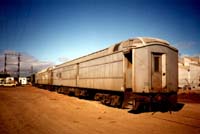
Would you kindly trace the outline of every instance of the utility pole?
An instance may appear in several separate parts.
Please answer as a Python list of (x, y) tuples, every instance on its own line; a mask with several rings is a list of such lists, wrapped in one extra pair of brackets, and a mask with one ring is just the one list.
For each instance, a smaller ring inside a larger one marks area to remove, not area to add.
[[(7, 66), (10, 65), (17, 65), (18, 69), (17, 70), (17, 76), (19, 80), (20, 74), (20, 61), (21, 63), (20, 59), (20, 55), (21, 57), (20, 53), (5, 53), (5, 57), (4, 70), (4, 74), (7, 74)], [(17, 64), (11, 63), (8, 62), (8, 56), (13, 56), (17, 57), (18, 61)]]
[(31, 65), (31, 69), (30, 72), (32, 76), (33, 73), (33, 65)]
[(7, 67), (7, 54), (5, 54), (5, 58), (4, 67), (4, 74), (7, 74), (6, 65)]
[(18, 55), (18, 80), (20, 76), (20, 52)]

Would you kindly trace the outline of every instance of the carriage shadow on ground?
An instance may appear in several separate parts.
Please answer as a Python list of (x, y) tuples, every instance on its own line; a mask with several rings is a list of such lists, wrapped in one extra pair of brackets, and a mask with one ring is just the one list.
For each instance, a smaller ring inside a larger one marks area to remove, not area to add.
[(138, 110), (130, 110), (127, 112), (134, 114), (138, 114), (152, 112), (152, 114), (156, 113), (157, 112), (164, 112), (162, 113), (168, 112), (172, 113), (173, 112), (177, 112), (181, 110), (181, 108), (182, 110), (185, 104), (181, 103), (176, 103), (173, 107), (161, 106), (156, 105), (152, 105), (151, 109), (147, 109), (146, 107), (139, 107)]

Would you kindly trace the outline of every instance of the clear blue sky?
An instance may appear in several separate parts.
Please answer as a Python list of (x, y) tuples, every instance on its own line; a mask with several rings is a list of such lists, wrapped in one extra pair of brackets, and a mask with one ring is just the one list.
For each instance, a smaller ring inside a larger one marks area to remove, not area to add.
[(178, 48), (181, 54), (198, 55), (200, 54), (200, 0), (119, 0), (0, 0), (0, 51), (9, 50), (25, 53), (27, 53), (39, 60), (58, 63), (59, 58), (65, 58), (72, 59), (107, 47), (122, 40), (125, 40), (132, 37), (143, 36), (147, 36), (161, 38), (167, 40), (176, 47)]

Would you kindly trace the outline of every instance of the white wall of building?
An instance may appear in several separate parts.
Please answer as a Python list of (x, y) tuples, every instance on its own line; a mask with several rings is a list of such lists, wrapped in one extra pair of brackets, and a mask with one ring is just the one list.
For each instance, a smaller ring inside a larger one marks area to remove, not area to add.
[(183, 62), (179, 62), (179, 87), (183, 88), (185, 86), (190, 86), (192, 88), (200, 88), (200, 65), (199, 58), (194, 58), (184, 57), (182, 61)]
[(23, 84), (21, 85), (26, 85), (27, 83), (27, 78), (25, 77), (19, 77), (19, 83)]

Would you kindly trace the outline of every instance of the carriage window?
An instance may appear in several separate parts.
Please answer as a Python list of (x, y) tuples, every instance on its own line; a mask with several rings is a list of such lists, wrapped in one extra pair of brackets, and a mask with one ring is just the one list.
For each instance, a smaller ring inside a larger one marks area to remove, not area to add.
[(61, 71), (59, 74), (59, 78), (63, 77), (62, 76)]
[(60, 72), (55, 75), (59, 78), (63, 77), (62, 76), (61, 72)]
[(159, 57), (154, 57), (154, 72), (159, 72)]
[(117, 43), (114, 47), (114, 51), (113, 49), (114, 53), (116, 50), (117, 52), (120, 45), (120, 42), (118, 45)]

